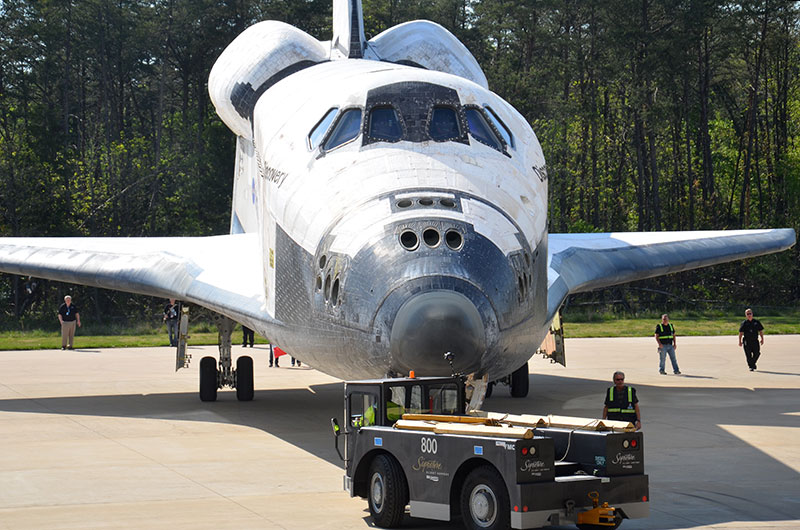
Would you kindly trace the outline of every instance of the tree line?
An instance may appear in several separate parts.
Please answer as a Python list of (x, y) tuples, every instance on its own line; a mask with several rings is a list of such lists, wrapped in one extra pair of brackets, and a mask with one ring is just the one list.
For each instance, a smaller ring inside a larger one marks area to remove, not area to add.
[[(512, 103), (530, 122), (542, 144), (548, 164), (551, 232), (800, 227), (800, 71), (800, 2), (782, 0), (722, 1), (714, 0), (362, 0), (368, 38), (400, 22), (421, 18), (439, 22), (466, 44), (484, 68), (492, 90)], [(249, 25), (268, 18), (296, 25), (323, 41), (331, 38), (331, 0), (155, 0), (4, 0), (0, 7), (0, 236), (169, 236), (225, 233), (228, 229), (235, 138), (216, 116), (207, 93), (208, 72), (222, 49)], [(655, 292), (681, 292), (686, 299), (795, 306), (800, 296), (800, 262), (795, 248), (780, 255), (642, 282), (625, 291), (607, 291), (583, 297), (590, 300), (619, 299), (652, 306), (665, 303)], [(0, 284), (3, 319), (52, 312), (62, 287), (43, 282), (32, 296), (26, 279), (3, 274)], [(97, 314), (129, 315), (145, 299), (88, 288), (73, 288)]]

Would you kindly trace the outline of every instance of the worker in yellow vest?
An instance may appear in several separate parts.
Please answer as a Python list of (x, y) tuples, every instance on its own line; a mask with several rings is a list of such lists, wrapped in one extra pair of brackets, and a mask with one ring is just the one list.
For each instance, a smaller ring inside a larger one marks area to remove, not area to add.
[[(386, 411), (387, 419), (390, 421), (396, 421), (402, 418), (405, 411), (403, 406), (395, 402), (395, 394), (394, 390), (390, 386), (387, 393)], [(400, 398), (403, 396), (399, 396)]]
[(669, 321), (668, 314), (663, 314), (660, 323), (656, 326), (654, 336), (658, 344), (659, 362), (659, 373), (666, 376), (665, 365), (665, 358), (667, 354), (669, 355), (674, 374), (681, 375), (676, 358), (676, 337), (674, 327)]
[(626, 421), (634, 424), (637, 430), (641, 429), (641, 415), (635, 388), (624, 385), (625, 375), (622, 371), (616, 371), (613, 375), (614, 386), (609, 388), (605, 395), (605, 403), (603, 411), (603, 419), (607, 419), (619, 421)]
[[(393, 391), (389, 387), (386, 406), (386, 413), (388, 421), (396, 421), (401, 418), (405, 411), (403, 406), (394, 402), (393, 399)], [(373, 404), (364, 411), (363, 418), (358, 418), (356, 427), (367, 426), (376, 424), (377, 404)]]

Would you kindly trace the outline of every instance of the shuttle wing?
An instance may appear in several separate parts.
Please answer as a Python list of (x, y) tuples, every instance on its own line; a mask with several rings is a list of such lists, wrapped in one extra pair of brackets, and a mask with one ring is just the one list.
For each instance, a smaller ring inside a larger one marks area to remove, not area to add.
[(548, 240), (548, 321), (552, 318), (568, 294), (582, 292), (618, 284), (780, 251), (792, 247), (796, 241), (794, 229), (770, 229), (764, 230), (660, 232), (583, 233), (577, 234), (550, 234)]
[(261, 249), (257, 234), (236, 234), (205, 237), (134, 238), (0, 238), (0, 271), (4, 272), (123, 291), (188, 301), (228, 315), (237, 315), (244, 321), (254, 318), (269, 320), (266, 316)]

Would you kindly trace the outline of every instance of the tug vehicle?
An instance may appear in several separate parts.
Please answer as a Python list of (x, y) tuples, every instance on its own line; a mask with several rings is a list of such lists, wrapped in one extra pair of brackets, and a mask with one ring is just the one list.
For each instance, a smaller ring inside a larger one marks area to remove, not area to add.
[[(624, 519), (646, 517), (649, 513), (649, 484), (644, 469), (643, 435), (627, 422), (556, 416), (515, 415), (473, 410), (476, 400), (467, 405), (468, 393), (474, 390), (463, 377), (408, 377), (345, 382), (344, 391), (344, 428), (332, 417), (336, 449), (345, 464), (344, 490), (366, 499), (375, 524), (386, 529), (400, 526), (407, 512), (412, 517), (448, 521), (460, 518), (467, 529), (536, 528), (574, 523), (581, 529), (617, 528)], [(339, 448), (339, 436), (344, 436), (344, 455)], [(477, 386), (482, 402), (485, 381)]]

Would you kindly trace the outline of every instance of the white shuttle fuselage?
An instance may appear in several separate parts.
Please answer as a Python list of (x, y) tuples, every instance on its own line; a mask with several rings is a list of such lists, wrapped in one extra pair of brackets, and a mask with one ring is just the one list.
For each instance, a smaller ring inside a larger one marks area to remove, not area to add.
[[(322, 63), (297, 72), (264, 92), (253, 111), (253, 139), (239, 137), (233, 210), (234, 226), (261, 234), (267, 309), (278, 320), (287, 324), (285, 331), (259, 330), (313, 365), (322, 366), (333, 360), (330, 371), (341, 377), (382, 375), (388, 372), (444, 372), (450, 369), (442, 354), (452, 350), (459, 370), (483, 371), (500, 378), (526, 362), (546, 334), (546, 247), (547, 191), (543, 155), (536, 137), (524, 119), (502, 99), (471, 81), (450, 74), (367, 60)], [(332, 148), (325, 145), (346, 112), (358, 114), (358, 135)], [(374, 138), (375, 112), (396, 116), (400, 138)], [(455, 117), (458, 130), (445, 140), (434, 140), (430, 135), (438, 111)], [(465, 111), (490, 129), (492, 145), (474, 139)], [(331, 121), (312, 146), (312, 132), (327, 114)], [(399, 313), (405, 327), (396, 328)], [(510, 143), (498, 129), (504, 127)]]

